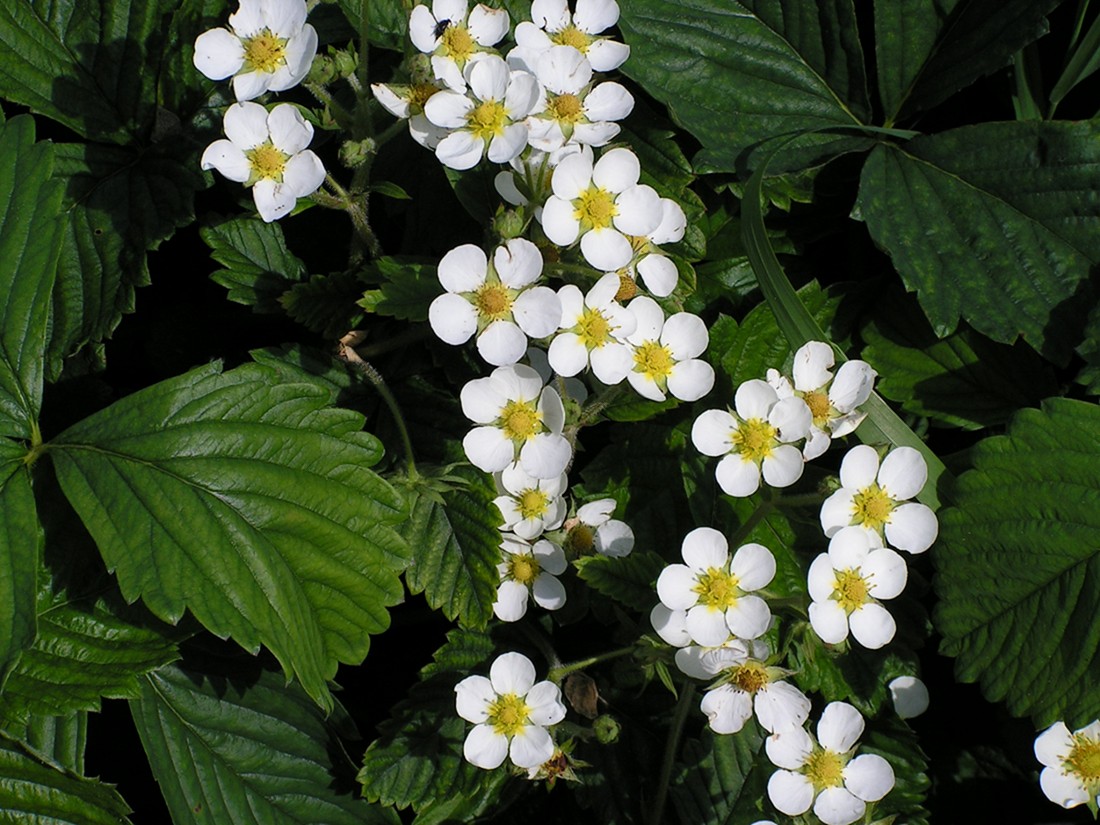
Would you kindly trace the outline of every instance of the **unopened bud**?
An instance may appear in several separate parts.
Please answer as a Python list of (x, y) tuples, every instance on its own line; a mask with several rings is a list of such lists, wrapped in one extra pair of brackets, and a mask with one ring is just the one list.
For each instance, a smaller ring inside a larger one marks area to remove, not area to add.
[(525, 227), (525, 222), (523, 217), (517, 210), (498, 210), (493, 220), (493, 227), (495, 232), (499, 235), (502, 240), (509, 240), (521, 236)]
[(597, 741), (601, 744), (610, 744), (616, 742), (619, 737), (621, 726), (615, 718), (608, 714), (603, 714), (595, 719), (593, 723), (593, 728)]
[(329, 56), (317, 53), (312, 62), (308, 77), (308, 82), (320, 85), (326, 85), (334, 81), (337, 77), (337, 71), (335, 63)]
[(347, 50), (333, 50), (332, 56), (335, 66), (335, 70), (338, 76), (342, 78), (355, 74), (358, 64), (357, 55)]
[(339, 158), (344, 167), (355, 168), (363, 164), (377, 149), (376, 143), (373, 139), (368, 138), (358, 141), (346, 141), (339, 147)]

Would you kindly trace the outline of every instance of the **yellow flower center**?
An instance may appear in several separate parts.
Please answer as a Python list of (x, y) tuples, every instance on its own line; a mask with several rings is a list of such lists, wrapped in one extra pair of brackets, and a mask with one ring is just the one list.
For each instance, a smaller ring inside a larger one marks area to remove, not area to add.
[(582, 523), (577, 523), (567, 534), (565, 549), (572, 554), (579, 556), (583, 556), (592, 553), (594, 546), (595, 531), (589, 526)]
[(588, 350), (599, 348), (611, 341), (611, 325), (608, 319), (598, 310), (585, 308), (577, 325), (577, 334)]
[(469, 130), (477, 137), (483, 140), (488, 141), (502, 133), (507, 119), (507, 113), (503, 104), (494, 100), (487, 100), (476, 106), (467, 116)]
[(614, 195), (606, 190), (595, 186), (588, 186), (573, 203), (575, 207), (574, 216), (582, 225), (595, 229), (605, 229), (611, 227), (613, 218), (618, 215), (618, 209), (614, 201)]
[(517, 499), (519, 512), (523, 519), (540, 517), (545, 513), (548, 507), (550, 499), (543, 491), (537, 488), (530, 488), (521, 492)]
[(530, 709), (522, 697), (516, 694), (505, 694), (500, 696), (489, 705), (487, 721), (497, 733), (507, 736), (513, 736), (517, 734), (529, 723)]
[(550, 34), (550, 38), (555, 44), (570, 46), (585, 54), (590, 46), (592, 39), (589, 35), (582, 31), (572, 24), (570, 24), (559, 32)]
[(498, 320), (508, 315), (512, 307), (513, 299), (508, 289), (499, 283), (486, 283), (476, 291), (474, 302), (480, 318), (490, 322)]
[(506, 403), (501, 413), (499, 424), (506, 437), (515, 442), (521, 442), (531, 439), (542, 430), (542, 416), (538, 410), (535, 402), (512, 400)]
[(890, 515), (895, 506), (895, 502), (891, 499), (885, 490), (876, 484), (872, 484), (860, 490), (852, 498), (852, 525), (862, 525), (868, 528), (881, 531), (883, 525), (890, 521)]
[(779, 431), (764, 419), (754, 418), (742, 422), (731, 438), (735, 452), (739, 453), (744, 460), (751, 461), (758, 463), (770, 455), (776, 443), (776, 437)]
[(835, 594), (840, 606), (849, 614), (869, 601), (868, 586), (866, 581), (858, 571), (853, 569), (845, 569), (836, 573)]
[(271, 179), (281, 183), (289, 155), (276, 148), (269, 142), (245, 152), (252, 169), (252, 175), (254, 179)]
[(409, 87), (408, 100), (411, 109), (416, 113), (422, 112), (424, 106), (429, 99), (441, 89), (433, 83), (420, 83)]
[(634, 355), (635, 371), (640, 372), (655, 381), (665, 380), (670, 375), (674, 362), (671, 352), (668, 347), (662, 345), (657, 341), (647, 341), (637, 348)]
[(1100, 740), (1092, 739), (1080, 734), (1074, 734), (1073, 739), (1073, 745), (1064, 763), (1067, 771), (1076, 774), (1089, 786), (1100, 785)]
[(698, 602), (713, 609), (725, 610), (735, 605), (742, 592), (738, 586), (739, 580), (737, 576), (719, 568), (710, 568), (699, 576), (693, 591), (698, 594)]
[(553, 119), (570, 123), (575, 123), (583, 118), (583, 105), (580, 99), (574, 94), (563, 94), (552, 98), (548, 103), (547, 107)]
[(766, 667), (759, 662), (749, 661), (734, 668), (729, 675), (729, 682), (738, 688), (750, 694), (754, 694), (771, 682)]
[(808, 392), (803, 395), (803, 399), (810, 410), (815, 424), (821, 424), (829, 419), (829, 414), (831, 409), (831, 405), (827, 394), (819, 392)]
[(268, 73), (272, 73), (285, 63), (285, 48), (287, 44), (287, 39), (276, 37), (269, 29), (265, 29), (258, 34), (244, 41), (244, 64), (246, 69)]
[(444, 56), (450, 57), (459, 63), (465, 62), (476, 50), (476, 43), (465, 27), (461, 25), (447, 25), (441, 37), (441, 48)]
[(541, 571), (539, 563), (532, 555), (522, 554), (513, 554), (508, 563), (508, 575), (511, 579), (528, 586), (532, 584)]
[(812, 753), (803, 767), (803, 773), (812, 783), (817, 791), (832, 787), (843, 787), (843, 770), (845, 766), (845, 762), (842, 756), (829, 750), (822, 750)]

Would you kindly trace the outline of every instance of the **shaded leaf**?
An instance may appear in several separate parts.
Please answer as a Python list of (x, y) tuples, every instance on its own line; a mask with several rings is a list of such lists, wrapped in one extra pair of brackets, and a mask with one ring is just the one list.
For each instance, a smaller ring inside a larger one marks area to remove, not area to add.
[[(740, 0), (718, 6), (704, 1), (640, 0), (622, 5), (621, 27), (626, 41), (646, 59), (629, 60), (622, 68), (650, 94), (668, 107), (674, 119), (703, 143), (703, 149), (694, 160), (697, 171), (739, 171), (745, 167), (745, 154), (769, 138), (813, 129), (856, 126), (870, 118), (864, 63), (851, 0)], [(809, 166), (842, 152), (868, 146), (866, 138), (808, 135), (786, 147), (774, 165), (776, 170)]]
[(921, 748), (916, 735), (904, 721), (894, 717), (871, 724), (861, 740), (859, 752), (877, 754), (890, 762), (895, 774), (895, 787), (879, 802), (874, 805), (874, 816), (876, 820), (895, 815), (898, 821), (913, 825), (927, 825), (930, 817), (928, 811), (924, 809), (924, 802), (931, 784), (927, 775), (928, 759)]
[(318, 702), (329, 705), (327, 682), (340, 662), (359, 662), (366, 655), (370, 635), (388, 627), (387, 607), (403, 597), (398, 574), (407, 562), (407, 546), (391, 526), (404, 517), (404, 502), (388, 484), (368, 469), (382, 454), (377, 440), (360, 430), (363, 418), (352, 412), (325, 408), (330, 392), (307, 383), (280, 384), (272, 370), (253, 364), (223, 373), (217, 363), (135, 393), (65, 431), (49, 446), (59, 480), (129, 600), (141, 597), (158, 617), (176, 623), (187, 609), (214, 634), (231, 637), (251, 652), (266, 644)]
[(666, 562), (654, 552), (636, 551), (627, 556), (620, 558), (597, 555), (583, 557), (575, 563), (579, 577), (594, 590), (618, 601), (634, 611), (647, 612), (657, 601), (655, 583)]
[(1091, 394), (1100, 396), (1100, 302), (1090, 310), (1086, 324), (1083, 339), (1076, 350), (1086, 363), (1077, 376), (1075, 380), (1086, 387)]
[(299, 686), (287, 683), (280, 673), (258, 667), (253, 659), (238, 662), (189, 656), (185, 662), (153, 671), (142, 680), (140, 696), (130, 702), (131, 712), (153, 771), (175, 822), (206, 823), (213, 825), (286, 825), (324, 822), (333, 825), (398, 823), (396, 813), (371, 806), (354, 794), (353, 765), (345, 753), (334, 726)]
[(362, 284), (354, 273), (334, 273), (330, 275), (312, 275), (309, 280), (292, 285), (280, 297), (278, 301), (289, 317), (329, 339), (337, 339), (356, 326), (363, 317), (363, 313), (357, 309), (355, 301), (361, 294)]
[(1064, 364), (1083, 326), (1089, 270), (1100, 258), (1100, 125), (1089, 121), (1052, 123), (1015, 122), (983, 124), (916, 139), (901, 147), (877, 146), (863, 170), (857, 207), (874, 240), (890, 254), (908, 290), (914, 290), (937, 335), (953, 332), (961, 316), (979, 332), (1005, 344), (1021, 336), (1048, 359)]
[[(54, 146), (45, 142), (36, 144), (33, 118), (20, 116), (0, 125), (0, 261), (0, 293), (5, 297), (0, 309), (0, 435), (29, 438), (36, 429), (43, 388), (43, 362), (49, 322), (50, 296), (55, 277), (63, 224), (59, 218), (63, 186), (51, 178)], [(0, 625), (0, 637), (5, 635)]]
[(24, 723), (13, 726), (6, 731), (14, 738), (20, 740), (36, 755), (64, 770), (79, 774), (84, 774), (84, 758), (87, 733), (88, 713), (79, 711), (63, 716), (51, 716), (33, 715)]
[(763, 818), (756, 801), (766, 796), (766, 781), (774, 769), (763, 754), (764, 738), (752, 720), (738, 734), (716, 735), (707, 728), (700, 739), (688, 741), (683, 747), (680, 760), (674, 769), (671, 791), (679, 821), (686, 825), (738, 825)]
[(366, 290), (358, 304), (368, 312), (411, 321), (426, 321), (428, 317), (428, 308), (432, 301), (442, 293), (435, 265), (406, 259), (387, 257), (375, 261), (364, 275), (368, 280), (379, 284), (379, 288)]
[(24, 449), (6, 439), (0, 439), (0, 461), (16, 463), (17, 470), (0, 484), (0, 690), (4, 687), (9, 672), (24, 649), (34, 640), (36, 632), (36, 615), (37, 576), (43, 543), (43, 532), (36, 509), (30, 474), (21, 461)]
[(251, 216), (231, 220), (200, 230), (200, 235), (211, 251), (211, 257), (225, 268), (211, 273), (211, 279), (229, 290), (228, 299), (233, 302), (253, 306), (256, 312), (271, 313), (282, 312), (278, 297), (306, 274), (304, 264), (287, 249), (281, 226), (276, 222), (267, 223)]
[(933, 558), (938, 569), (934, 584), (940, 599), (933, 619), (943, 638), (940, 651), (956, 657), (956, 675), (961, 681), (978, 682), (989, 701), (1005, 701), (1014, 715), (1031, 715), (1039, 728), (1063, 718), (1072, 730), (1094, 720), (1100, 701), (1100, 685), (1091, 677), (1100, 662), (1100, 408), (1070, 399), (1050, 399), (1039, 410), (1023, 409), (1013, 418), (1006, 435), (987, 438), (971, 449), (973, 469), (959, 476), (954, 506), (941, 514), (940, 540)]

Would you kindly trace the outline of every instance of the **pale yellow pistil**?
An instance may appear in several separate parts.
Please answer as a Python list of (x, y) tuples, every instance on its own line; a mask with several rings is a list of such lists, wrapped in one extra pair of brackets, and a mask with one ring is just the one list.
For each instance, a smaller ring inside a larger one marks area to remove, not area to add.
[(276, 37), (269, 29), (265, 29), (258, 34), (244, 41), (244, 67), (249, 70), (267, 73), (272, 73), (285, 63), (287, 39)]
[(614, 195), (606, 190), (595, 186), (589, 186), (573, 201), (574, 209), (574, 218), (584, 227), (595, 229), (605, 229), (611, 227), (614, 217), (618, 215), (618, 209), (614, 201)]
[(495, 732), (507, 736), (513, 736), (521, 732), (524, 727), (529, 723), (530, 709), (522, 697), (516, 694), (505, 694), (500, 696), (489, 705), (487, 723), (491, 725)]
[(843, 772), (846, 762), (843, 756), (828, 750), (820, 750), (811, 754), (805, 764), (802, 771), (818, 792), (831, 787), (840, 787), (844, 785)]
[(542, 417), (536, 406), (535, 402), (513, 400), (506, 403), (501, 412), (499, 424), (505, 436), (514, 442), (523, 442), (533, 438), (542, 430)]
[(739, 587), (739, 580), (737, 576), (719, 568), (710, 568), (697, 577), (697, 583), (692, 590), (697, 594), (699, 603), (713, 609), (725, 610), (735, 605), (742, 592)]
[(635, 371), (639, 372), (658, 383), (666, 381), (671, 372), (674, 362), (671, 352), (668, 347), (652, 340), (644, 343), (636, 349), (634, 355)]
[(1100, 740), (1092, 739), (1076, 733), (1072, 738), (1073, 744), (1069, 753), (1064, 761), (1066, 770), (1080, 778), (1092, 797), (1100, 791)]
[(546, 513), (550, 499), (543, 491), (537, 488), (530, 488), (521, 492), (517, 498), (518, 508), (522, 518), (527, 519), (541, 517)]
[(473, 38), (465, 27), (461, 25), (451, 24), (446, 27), (441, 38), (441, 50), (444, 56), (450, 57), (460, 64), (464, 62), (477, 50), (477, 45)]
[(509, 578), (527, 586), (531, 586), (541, 571), (539, 563), (532, 555), (522, 554), (515, 554), (510, 557), (508, 564), (508, 574)]
[(852, 525), (860, 525), (872, 529), (881, 531), (884, 525), (890, 521), (895, 504), (884, 489), (874, 483), (856, 492), (852, 500)]
[(749, 661), (732, 669), (729, 673), (728, 680), (730, 684), (750, 694), (754, 694), (771, 682), (767, 668), (759, 662)]
[(809, 408), (811, 412), (814, 424), (820, 427), (829, 420), (832, 406), (826, 393), (818, 392), (814, 391), (803, 394), (803, 399)]
[(612, 341), (610, 321), (598, 310), (585, 308), (577, 324), (576, 333), (585, 347), (590, 350), (599, 348)]
[(278, 149), (269, 142), (252, 149), (246, 150), (245, 154), (251, 165), (253, 181), (263, 179), (271, 179), (277, 182), (282, 182), (286, 164), (290, 156)]
[(732, 435), (731, 439), (735, 452), (739, 453), (744, 460), (758, 463), (770, 456), (777, 442), (778, 430), (764, 419), (754, 418), (744, 421)]
[(408, 99), (410, 110), (414, 113), (421, 113), (427, 101), (438, 92), (441, 88), (431, 83), (421, 83), (409, 86)]
[(504, 127), (507, 121), (507, 112), (502, 103), (491, 99), (478, 104), (467, 116), (468, 128), (474, 136), (487, 142), (493, 138), (503, 133)]
[(837, 571), (835, 576), (836, 582), (834, 593), (840, 606), (849, 614), (868, 602), (869, 600), (868, 584), (859, 571), (852, 569)]
[(595, 531), (588, 525), (579, 522), (568, 531), (564, 550), (572, 555), (581, 556), (591, 554), (594, 549), (595, 541)]
[(474, 295), (474, 303), (480, 319), (490, 322), (502, 319), (510, 315), (513, 303), (513, 296), (510, 290), (499, 283), (487, 283), (480, 286)]
[(550, 34), (550, 38), (555, 44), (560, 45), (570, 46), (585, 54), (590, 46), (593, 39), (587, 34), (579, 29), (571, 23), (559, 32)]
[(584, 113), (582, 101), (575, 94), (562, 94), (550, 99), (547, 105), (548, 110), (554, 120), (571, 124), (575, 124), (583, 118)]

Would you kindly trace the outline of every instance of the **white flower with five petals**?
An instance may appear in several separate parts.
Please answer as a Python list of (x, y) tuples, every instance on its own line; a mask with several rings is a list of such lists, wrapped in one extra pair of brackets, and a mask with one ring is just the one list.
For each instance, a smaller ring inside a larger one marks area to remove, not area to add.
[(567, 532), (565, 544), (570, 553), (576, 556), (584, 556), (594, 553), (611, 557), (624, 557), (630, 554), (634, 547), (635, 537), (632, 529), (625, 522), (611, 517), (617, 505), (614, 499), (606, 498), (584, 504), (578, 510), (576, 516), (568, 520), (565, 525)]
[(468, 5), (466, 0), (433, 0), (430, 6), (418, 5), (413, 8), (409, 22), (409, 37), (420, 52), (431, 55), (432, 70), (437, 78), (450, 88), (460, 92), (465, 91), (468, 79), (464, 73), (472, 58), (497, 44), (508, 32), (510, 20), (506, 11), (492, 8), (480, 3), (467, 15)]
[(501, 544), (502, 562), (497, 566), (501, 578), (493, 608), (494, 614), (502, 621), (517, 621), (525, 615), (529, 598), (533, 598), (538, 605), (547, 610), (558, 610), (566, 603), (566, 591), (557, 576), (566, 571), (567, 563), (563, 550), (558, 546), (545, 539), (540, 539), (533, 544), (503, 535)]
[(757, 491), (761, 478), (771, 487), (786, 487), (796, 482), (802, 475), (804, 463), (802, 452), (791, 443), (806, 437), (812, 420), (810, 410), (802, 400), (797, 398), (780, 399), (774, 389), (763, 380), (753, 379), (741, 384), (736, 391), (734, 402), (735, 412), (724, 410), (708, 410), (701, 414), (693, 424), (692, 439), (694, 446), (707, 456), (723, 456), (716, 469), (717, 480), (724, 492), (735, 497), (749, 496)]
[(638, 296), (627, 306), (637, 320), (637, 328), (626, 340), (633, 346), (633, 366), (627, 378), (632, 387), (645, 398), (656, 401), (665, 401), (666, 392), (683, 401), (697, 401), (713, 389), (715, 378), (714, 369), (706, 362), (698, 359), (710, 341), (705, 323), (698, 316), (684, 312), (677, 313), (666, 319), (659, 305), (648, 296)]
[(410, 136), (421, 145), (433, 151), (440, 141), (449, 134), (449, 130), (437, 126), (429, 121), (424, 113), (424, 103), (444, 88), (435, 81), (409, 84), (372, 84), (371, 89), (376, 100), (388, 111), (396, 117), (408, 120)]
[(676, 265), (660, 248), (661, 244), (674, 243), (683, 239), (688, 221), (682, 207), (672, 199), (662, 198), (660, 202), (661, 210), (661, 220), (657, 227), (645, 236), (632, 238), (637, 257), (635, 261), (626, 272), (635, 282), (640, 278), (645, 289), (656, 297), (668, 297), (676, 287), (679, 277)]
[(456, 710), (462, 718), (476, 724), (465, 740), (463, 750), (465, 758), (474, 765), (486, 769), (498, 768), (508, 755), (519, 768), (533, 768), (542, 764), (554, 754), (554, 741), (546, 728), (563, 720), (566, 712), (558, 686), (549, 681), (535, 682), (535, 669), (530, 660), (520, 653), (510, 652), (498, 657), (490, 667), (489, 677), (474, 675), (465, 678), (456, 685)]
[(556, 44), (574, 47), (589, 60), (593, 69), (599, 72), (610, 72), (622, 65), (629, 56), (629, 46), (600, 35), (618, 22), (620, 12), (616, 0), (577, 0), (575, 12), (570, 13), (567, 0), (534, 0), (531, 7), (531, 22), (521, 22), (515, 29), (517, 48), (509, 53), (509, 61), (533, 67), (540, 55)]
[(1083, 804), (1094, 806), (1100, 805), (1100, 719), (1071, 733), (1064, 721), (1058, 721), (1038, 736), (1034, 744), (1035, 756), (1044, 767), (1040, 776), (1040, 784), (1044, 793), (1050, 800), (1067, 809)]
[(494, 502), (502, 514), (501, 530), (510, 530), (522, 539), (533, 540), (546, 531), (557, 529), (564, 521), (567, 509), (563, 496), (567, 486), (567, 478), (565, 474), (549, 479), (537, 479), (530, 476), (517, 463), (508, 466), (495, 477), (498, 495)]
[(550, 365), (562, 377), (573, 377), (590, 364), (596, 377), (605, 384), (616, 385), (626, 378), (633, 362), (633, 350), (626, 340), (636, 329), (637, 322), (633, 314), (614, 300), (619, 287), (619, 277), (612, 272), (603, 276), (584, 297), (575, 285), (567, 284), (558, 291), (562, 310), (559, 332), (550, 343), (548, 354)]
[(238, 102), (251, 100), (268, 91), (284, 91), (298, 84), (308, 73), (317, 48), (318, 39), (315, 29), (306, 22), (307, 12), (305, 0), (240, 0), (239, 10), (229, 16), (230, 30), (219, 28), (206, 31), (196, 39), (193, 61), (197, 69), (212, 80), (221, 80), (233, 76), (234, 93)]
[(259, 104), (248, 102), (231, 105), (224, 114), (223, 127), (228, 139), (220, 139), (208, 146), (201, 159), (201, 169), (216, 169), (226, 178), (252, 188), (254, 201), (262, 220), (270, 222), (290, 213), (297, 203), (297, 199), (311, 194), (324, 182), (325, 170), (317, 155), (306, 148), (312, 140), (313, 128), (292, 104), (279, 104), (269, 112)]

